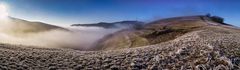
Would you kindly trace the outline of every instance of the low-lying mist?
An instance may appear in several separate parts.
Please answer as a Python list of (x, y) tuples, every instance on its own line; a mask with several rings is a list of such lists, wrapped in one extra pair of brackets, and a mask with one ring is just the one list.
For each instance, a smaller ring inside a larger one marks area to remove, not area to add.
[(70, 30), (69, 31), (54, 29), (46, 31), (29, 33), (20, 33), (22, 32), (9, 33), (5, 28), (10, 29), (13, 27), (6, 27), (6, 26), (3, 28), (0, 28), (0, 43), (10, 44), (19, 45), (24, 45), (29, 47), (48, 48), (68, 48), (85, 50), (91, 48), (94, 44), (98, 40), (102, 38), (106, 35), (113, 33), (122, 29), (124, 29), (124, 27), (120, 28), (115, 28), (107, 29), (99, 27), (83, 27), (79, 26), (77, 27), (67, 27), (66, 29)]

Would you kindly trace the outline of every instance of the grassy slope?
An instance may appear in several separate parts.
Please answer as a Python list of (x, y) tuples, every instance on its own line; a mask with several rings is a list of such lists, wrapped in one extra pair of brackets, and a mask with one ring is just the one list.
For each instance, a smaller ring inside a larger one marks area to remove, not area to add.
[(205, 21), (200, 18), (204, 16), (190, 16), (186, 17), (182, 17), (170, 18), (152, 22), (148, 24), (142, 29), (133, 31), (125, 30), (119, 32), (109, 36), (104, 39), (100, 41), (100, 43), (98, 47), (103, 47), (100, 49), (104, 49), (108, 50), (111, 49), (111, 50), (115, 49), (130, 48), (143, 46), (148, 45), (156, 44), (164, 42), (175, 39), (176, 38), (189, 32), (198, 30), (202, 28), (203, 27), (208, 25)]
[(173, 40), (154, 45), (141, 47), (137, 48), (125, 49), (110, 51), (112, 50), (104, 51), (80, 51), (68, 49), (52, 49), (30, 48), (24, 48), (20, 46), (6, 45), (0, 45), (0, 69), (12, 69), (35, 70), (47, 70), (45, 69), (54, 70), (58, 69), (69, 70), (73, 69), (78, 70), (84, 70), (88, 69), (92, 70), (97, 69), (120, 69), (124, 70), (129, 69), (147, 69), (145, 70), (154, 69), (171, 69), (169, 70), (180, 69), (184, 70), (191, 69), (203, 69), (207, 70), (216, 69), (222, 69), (226, 70), (231, 69), (235, 70), (240, 69), (240, 63), (239, 65), (240, 57), (239, 51), (240, 39), (240, 31), (232, 29), (216, 26), (212, 26), (208, 27), (204, 27), (203, 29), (194, 31), (183, 35)]
[(54, 70), (58, 69), (63, 70), (94, 70), (101, 69), (105, 70), (110, 69), (114, 70), (118, 69), (123, 70), (141, 70), (139, 69), (148, 70), (158, 70), (162, 69), (177, 70), (185, 70), (189, 69), (196, 70), (217, 70), (221, 69), (226, 70), (240, 70), (240, 45), (240, 30), (227, 27), (219, 26), (204, 26), (199, 29), (186, 33), (172, 40), (171, 40), (157, 44), (144, 46), (135, 48), (128, 48), (116, 50), (98, 51), (81, 51), (69, 49), (62, 49), (40, 48), (26, 48), (26, 46), (14, 45), (0, 44), (0, 69), (5, 70), (3, 69), (8, 69), (13, 70), (11, 69), (34, 70)]
[(20, 19), (9, 17), (9, 20), (3, 24), (9, 25), (4, 29), (3, 33), (4, 32), (12, 34), (17, 34), (32, 33), (41, 32), (48, 31), (53, 29), (66, 30), (67, 30), (67, 29), (60, 27), (48, 24), (47, 24), (40, 22), (32, 22)]

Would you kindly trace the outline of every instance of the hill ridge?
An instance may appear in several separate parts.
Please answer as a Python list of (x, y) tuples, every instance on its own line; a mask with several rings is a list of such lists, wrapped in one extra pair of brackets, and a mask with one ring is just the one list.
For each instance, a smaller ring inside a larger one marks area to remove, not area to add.
[[(104, 47), (101, 49), (116, 49), (127, 48), (140, 47), (140, 46), (156, 44), (172, 40), (186, 33), (198, 30), (200, 30), (205, 27), (214, 26), (232, 26), (223, 22), (223, 18), (219, 17), (211, 16), (198, 15), (196, 16), (190, 16), (178, 17), (161, 19), (156, 21), (151, 22), (145, 25), (142, 29), (136, 30), (123, 30), (107, 36), (99, 41), (98, 47)], [(114, 46), (116, 47), (111, 47)]]

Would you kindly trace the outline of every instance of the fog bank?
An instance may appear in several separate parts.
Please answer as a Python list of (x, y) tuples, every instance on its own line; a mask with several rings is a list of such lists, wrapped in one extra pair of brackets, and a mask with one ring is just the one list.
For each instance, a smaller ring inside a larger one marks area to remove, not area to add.
[(76, 27), (68, 27), (69, 31), (57, 30), (50, 30), (41, 32), (29, 33), (23, 33), (19, 32), (11, 33), (5, 31), (7, 30), (3, 29), (6, 28), (8, 29), (12, 27), (6, 27), (6, 26), (3, 28), (0, 28), (0, 43), (10, 44), (19, 45), (23, 45), (32, 47), (49, 48), (64, 48), (83, 49), (87, 49), (92, 48), (92, 46), (96, 41), (100, 39), (106, 35), (113, 33), (122, 29), (124, 28), (106, 29), (98, 27), (80, 27), (82, 26)]

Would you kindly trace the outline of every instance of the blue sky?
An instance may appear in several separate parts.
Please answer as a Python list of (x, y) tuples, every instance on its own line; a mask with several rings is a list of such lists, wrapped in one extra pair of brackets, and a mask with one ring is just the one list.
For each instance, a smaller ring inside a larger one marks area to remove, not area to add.
[(40, 21), (52, 24), (66, 25), (77, 24), (93, 23), (98, 22), (110, 22), (126, 20), (131, 20), (150, 21), (162, 18), (178, 16), (191, 15), (200, 15), (208, 13), (219, 16), (224, 17), (227, 23), (229, 23), (233, 25), (240, 26), (240, 24), (238, 20), (240, 17), (240, 0), (0, 0), (0, 2), (6, 4), (8, 7), (10, 16), (11, 16), (28, 20), (35, 21)]

